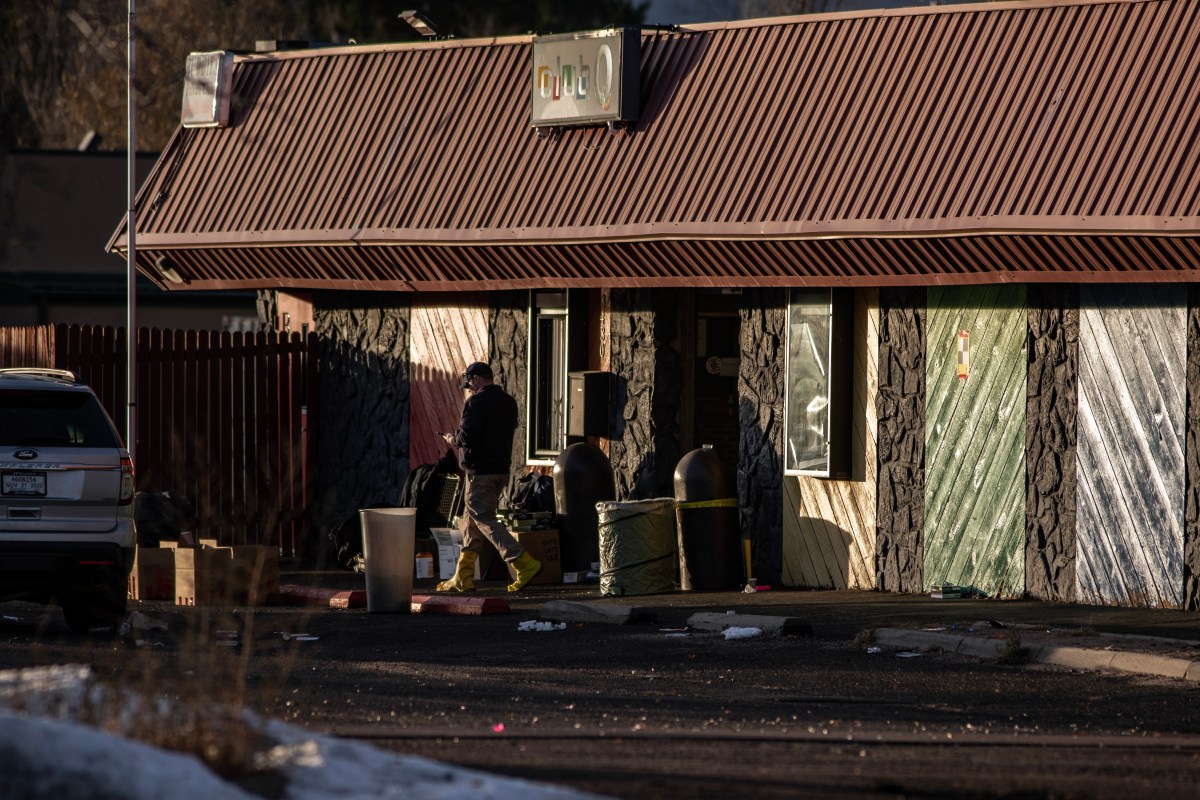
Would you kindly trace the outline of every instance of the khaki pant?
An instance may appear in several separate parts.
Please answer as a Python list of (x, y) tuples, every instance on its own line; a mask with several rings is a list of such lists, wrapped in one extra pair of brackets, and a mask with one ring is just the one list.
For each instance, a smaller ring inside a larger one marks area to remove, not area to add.
[(512, 562), (521, 556), (524, 549), (496, 516), (500, 494), (508, 482), (508, 474), (468, 475), (465, 496), (465, 512), (460, 525), (463, 535), (463, 551), (479, 553), (485, 538), (493, 544), (505, 562)]

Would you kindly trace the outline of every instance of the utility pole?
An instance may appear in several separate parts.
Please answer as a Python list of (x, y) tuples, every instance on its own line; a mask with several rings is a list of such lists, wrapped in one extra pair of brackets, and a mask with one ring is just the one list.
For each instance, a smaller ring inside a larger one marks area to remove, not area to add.
[(137, 422), (136, 416), (137, 378), (136, 250), (135, 239), (136, 220), (135, 211), (136, 181), (136, 167), (135, 110), (136, 104), (135, 81), (135, 0), (128, 0), (127, 63), (127, 248), (126, 369), (126, 389), (127, 395), (125, 436), (126, 446), (136, 466)]

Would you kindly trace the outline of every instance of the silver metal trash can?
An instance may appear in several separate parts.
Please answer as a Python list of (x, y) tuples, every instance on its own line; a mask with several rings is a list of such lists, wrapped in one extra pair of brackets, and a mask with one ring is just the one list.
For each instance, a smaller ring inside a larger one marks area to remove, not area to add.
[(363, 551), (365, 566), (367, 610), (373, 613), (410, 613), (415, 563), (415, 530), (416, 508), (376, 508), (359, 510), (363, 536)]

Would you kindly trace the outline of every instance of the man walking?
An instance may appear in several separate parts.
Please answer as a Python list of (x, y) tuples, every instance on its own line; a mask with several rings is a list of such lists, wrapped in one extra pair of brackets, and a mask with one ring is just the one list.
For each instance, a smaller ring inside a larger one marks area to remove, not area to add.
[(471, 392), (464, 406), (458, 431), (440, 434), (448, 444), (462, 449), (462, 462), (467, 478), (462, 550), (453, 577), (437, 584), (437, 591), (474, 591), (474, 569), (484, 537), (493, 544), (501, 556), (516, 571), (516, 578), (507, 588), (511, 593), (520, 590), (541, 571), (542, 564), (525, 550), (496, 516), (500, 494), (508, 482), (511, 463), (512, 447), (518, 412), (516, 401), (493, 382), (493, 372), (487, 363), (475, 362), (466, 369), (461, 388)]

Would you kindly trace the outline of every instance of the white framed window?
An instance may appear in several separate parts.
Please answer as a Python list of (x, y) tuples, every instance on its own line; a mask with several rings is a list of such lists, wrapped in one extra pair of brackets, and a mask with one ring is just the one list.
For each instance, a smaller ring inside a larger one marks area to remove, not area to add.
[(849, 290), (817, 289), (794, 289), (789, 292), (788, 313), (788, 341), (785, 384), (785, 473), (821, 477), (839, 477), (849, 473), (849, 416), (851, 381), (853, 305)]
[(566, 405), (568, 393), (568, 327), (569, 311), (567, 290), (533, 291), (530, 298), (528, 388), (527, 405), (528, 459), (530, 463), (552, 463), (566, 446)]

